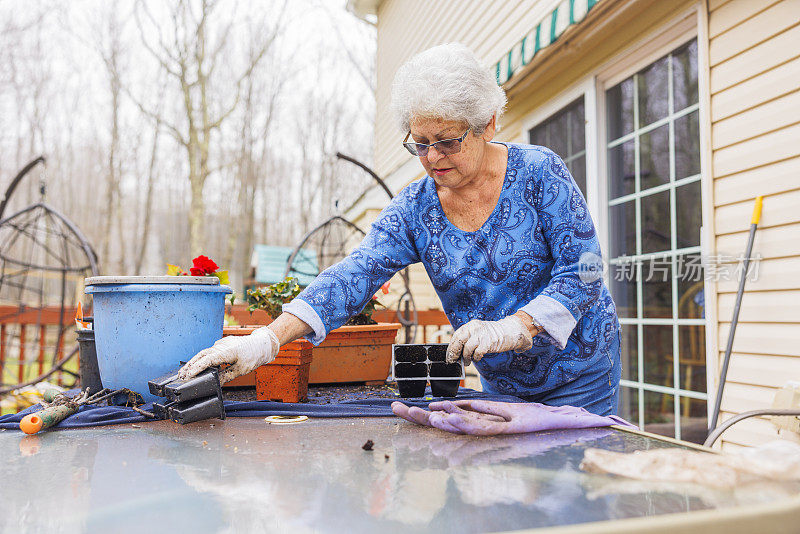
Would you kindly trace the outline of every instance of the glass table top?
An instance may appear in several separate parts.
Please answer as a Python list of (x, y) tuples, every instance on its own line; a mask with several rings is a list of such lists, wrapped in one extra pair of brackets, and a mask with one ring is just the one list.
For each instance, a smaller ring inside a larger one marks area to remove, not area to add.
[[(555, 431), (512, 436), (486, 437), (457, 436), (411, 424), (396, 418), (357, 418), (313, 419), (290, 425), (269, 424), (262, 418), (227, 418), (182, 426), (168, 421), (45, 432), (32, 437), (13, 431), (0, 431), (0, 532), (252, 532), (447, 532), (472, 533), (564, 525), (752, 504), (800, 494), (800, 483), (774, 483), (727, 491), (684, 484), (650, 483), (582, 472), (579, 467), (585, 449), (595, 447), (619, 452), (678, 446), (655, 438), (608, 428)], [(368, 439), (375, 443), (371, 452), (361, 448)]]

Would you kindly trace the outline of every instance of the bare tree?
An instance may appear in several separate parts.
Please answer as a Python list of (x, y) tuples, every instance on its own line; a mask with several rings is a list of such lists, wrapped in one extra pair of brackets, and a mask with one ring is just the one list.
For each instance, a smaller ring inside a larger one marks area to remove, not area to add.
[[(119, 247), (123, 246), (125, 239), (122, 220), (120, 182), (122, 173), (120, 153), (120, 122), (122, 89), (121, 68), (123, 49), (120, 22), (116, 10), (110, 10), (106, 13), (106, 19), (97, 33), (98, 37), (96, 48), (106, 69), (108, 88), (111, 101), (110, 108), (110, 137), (108, 150), (107, 173), (103, 220), (104, 230), (100, 247), (100, 262), (107, 266), (111, 265), (111, 257), (112, 229), (116, 226), (117, 234), (114, 239)], [(124, 272), (124, 254), (119, 250), (116, 272)]]
[[(47, 0), (20, 11), (17, 1), (0, 0), (0, 182), (43, 151), (47, 157), (48, 199), (76, 222), (95, 246), (106, 269), (117, 274), (161, 273), (165, 262), (186, 265), (191, 253), (208, 253), (236, 277), (247, 272), (254, 243), (295, 245), (304, 232), (331, 214), (335, 199), (358, 194), (364, 183), (359, 171), (335, 162), (334, 155), (339, 149), (367, 161), (371, 150), (372, 98), (369, 83), (374, 69), (368, 49), (374, 42), (371, 28), (342, 11), (314, 0), (270, 0), (260, 3), (182, 0), (112, 3), (96, 0), (67, 5)], [(11, 210), (38, 197), (38, 176), (33, 174), (18, 191)]]
[[(215, 95), (219, 98), (214, 100), (214, 85), (224, 86), (227, 76), (218, 72), (229, 37), (235, 33), (233, 27), (235, 19), (231, 16), (213, 36), (209, 33), (209, 21), (214, 15), (219, 2), (207, 0), (197, 3), (175, 1), (168, 6), (170, 23), (162, 23), (143, 2), (138, 3), (135, 12), (143, 45), (162, 69), (179, 87), (183, 108), (180, 120), (169, 120), (146, 105), (139, 99), (134, 99), (139, 109), (146, 115), (154, 119), (170, 133), (186, 153), (191, 194), (189, 221), (189, 238), (191, 254), (197, 254), (203, 250), (204, 238), (204, 210), (203, 190), (208, 178), (214, 170), (211, 165), (211, 154), (214, 136), (240, 103), (242, 84), (251, 74), (273, 44), (280, 30), (285, 3), (271, 23), (262, 25), (268, 29), (258, 50), (234, 78), (232, 99), (226, 104), (214, 106), (214, 102), (221, 101), (222, 89)], [(155, 39), (150, 36), (154, 28), (157, 35)]]
[[(160, 136), (162, 129), (158, 121), (153, 121), (153, 135), (152, 144), (147, 172), (144, 196), (141, 210), (138, 212), (139, 218), (135, 227), (139, 229), (138, 235), (135, 240), (136, 244), (134, 255), (134, 274), (138, 275), (142, 273), (142, 268), (149, 242), (149, 239), (152, 227), (151, 223), (153, 216), (153, 200), (158, 164), (158, 156)], [(158, 105), (156, 109), (156, 113), (160, 114), (162, 106)]]

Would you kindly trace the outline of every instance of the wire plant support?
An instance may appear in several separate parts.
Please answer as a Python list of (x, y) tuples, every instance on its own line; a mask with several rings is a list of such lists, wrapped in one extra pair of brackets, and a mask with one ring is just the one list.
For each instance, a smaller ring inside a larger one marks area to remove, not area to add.
[(73, 313), (77, 302), (83, 298), (83, 281), (85, 277), (99, 275), (97, 256), (88, 240), (78, 227), (65, 215), (45, 201), (46, 185), (43, 171), (40, 180), (40, 200), (5, 217), (5, 212), (10, 197), (25, 175), (40, 163), (44, 165), (45, 157), (38, 157), (25, 166), (11, 182), (0, 203), (0, 396), (27, 385), (34, 384), (58, 372), (58, 381), (64, 372), (78, 379), (78, 374), (63, 367), (77, 354), (77, 347), (67, 347), (67, 332), (74, 328)]

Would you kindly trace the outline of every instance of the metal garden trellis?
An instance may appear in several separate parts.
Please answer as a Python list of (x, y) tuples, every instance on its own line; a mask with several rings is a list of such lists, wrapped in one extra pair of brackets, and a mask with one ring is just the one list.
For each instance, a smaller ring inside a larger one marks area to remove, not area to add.
[[(314, 276), (324, 269), (344, 258), (355, 245), (366, 235), (364, 231), (350, 221), (337, 215), (331, 217), (306, 234), (292, 252), (287, 261), (284, 276), (299, 274)], [(416, 306), (410, 288), (408, 267), (400, 272), (405, 287), (398, 302), (397, 319), (405, 328), (405, 343), (414, 343), (418, 322)], [(379, 176), (366, 165), (351, 157), (337, 152), (336, 157), (354, 164), (366, 171), (388, 195), (391, 200), (395, 196)], [(314, 252), (314, 260), (310, 261), (308, 251)]]
[[(23, 177), (38, 164), (44, 164), (44, 157), (39, 157), (28, 164), (12, 181), (0, 205), (0, 311), (2, 360), (0, 364), (0, 395), (43, 380), (64, 366), (77, 352), (77, 345), (70, 352), (64, 349), (66, 332), (75, 324), (66, 314), (83, 296), (83, 281), (85, 277), (99, 274), (96, 253), (79, 228), (67, 217), (45, 201), (45, 183), (43, 174), (40, 184), (40, 200), (8, 216), (3, 214), (10, 196)], [(24, 366), (35, 361), (25, 355), (33, 355), (36, 351), (26, 351), (30, 336), (26, 326), (33, 326), (35, 333), (33, 342), (38, 349), (40, 361), (40, 374), (35, 379), (25, 381), (22, 370)], [(17, 362), (18, 374), (11, 382), (7, 381), (7, 364)], [(41, 373), (44, 354), (51, 351), (49, 372)], [(49, 331), (46, 326), (58, 327), (55, 332)], [(52, 320), (53, 315), (57, 315), (57, 320)], [(51, 322), (44, 319), (50, 316)]]

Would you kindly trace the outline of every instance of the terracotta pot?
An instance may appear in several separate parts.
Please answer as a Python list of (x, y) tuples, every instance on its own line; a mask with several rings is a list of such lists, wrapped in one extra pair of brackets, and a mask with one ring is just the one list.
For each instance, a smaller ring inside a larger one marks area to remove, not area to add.
[(401, 326), (399, 323), (380, 323), (375, 325), (344, 326), (330, 332), (324, 341), (318, 346), (314, 347), (309, 380), (310, 384), (353, 382), (368, 382), (383, 383), (390, 373), (392, 345)]
[[(318, 346), (314, 347), (306, 340), (294, 341), (312, 347), (312, 358), (310, 366), (308, 384), (354, 382), (381, 383), (388, 377), (391, 363), (391, 349), (401, 325), (397, 323), (381, 323), (374, 325), (343, 326), (330, 332), (324, 341)], [(225, 327), (222, 335), (245, 335), (264, 325)], [(226, 386), (257, 386), (255, 372), (227, 383)], [(281, 348), (281, 354), (290, 345)]]
[[(282, 346), (274, 362), (261, 366), (252, 373), (237, 378), (229, 382), (224, 386), (255, 386), (257, 400), (270, 400), (284, 402), (299, 402), (307, 400), (308, 396), (309, 372), (312, 359), (312, 344), (305, 340), (298, 340)], [(246, 335), (263, 325), (224, 327), (222, 336), (233, 335)]]

